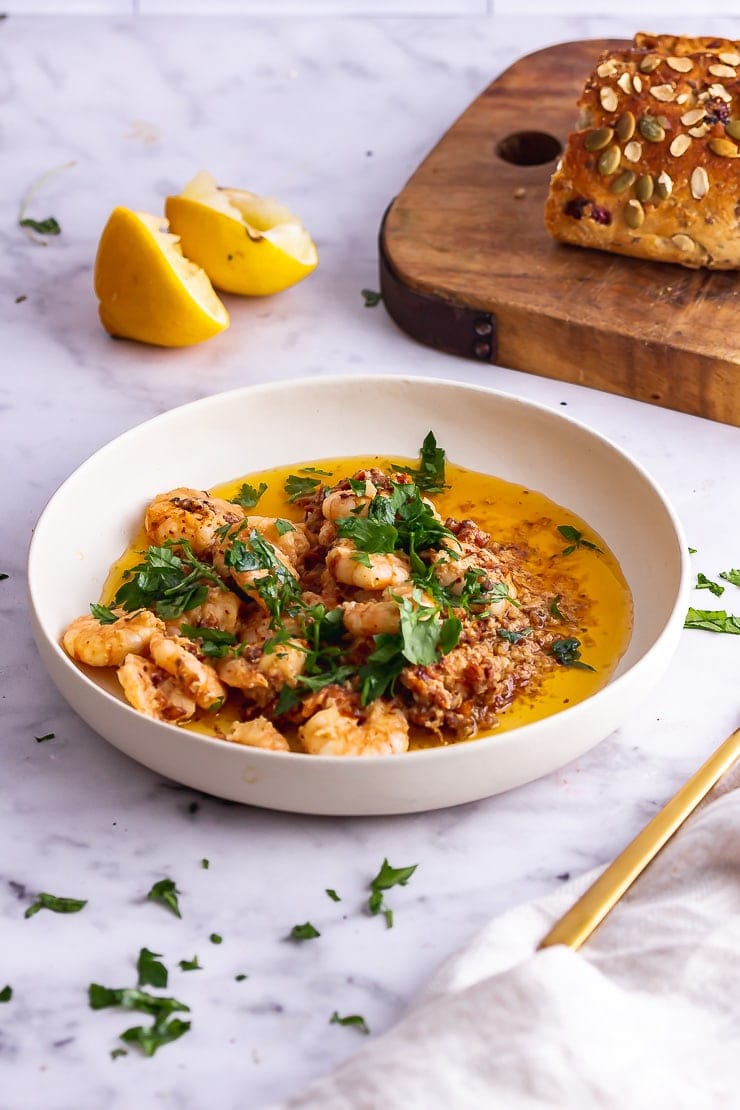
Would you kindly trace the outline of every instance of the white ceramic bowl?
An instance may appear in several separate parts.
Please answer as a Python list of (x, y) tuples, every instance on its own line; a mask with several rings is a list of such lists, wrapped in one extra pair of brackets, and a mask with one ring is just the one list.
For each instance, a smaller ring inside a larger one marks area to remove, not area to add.
[[(94, 730), (123, 752), (162, 775), (211, 794), (262, 807), (315, 814), (362, 815), (412, 812), (454, 805), (499, 793), (553, 771), (598, 743), (626, 719), (666, 670), (682, 629), (688, 588), (688, 555), (681, 527), (661, 491), (637, 464), (596, 433), (559, 413), (494, 391), (447, 381), (392, 377), (342, 378), (293, 381), (241, 389), (177, 408), (120, 436), (80, 466), (53, 496), (37, 524), (29, 555), (28, 581), (34, 630), (40, 654), (63, 697)], [(58, 644), (64, 628), (96, 599), (109, 568), (130, 541), (153, 494), (178, 486), (206, 488), (249, 472), (315, 458), (381, 453), (413, 457), (430, 427), (453, 462), (536, 489), (578, 514), (605, 539), (619, 560), (634, 597), (634, 627), (629, 647), (610, 683), (588, 699), (546, 719), (468, 743), (381, 758), (304, 756), (257, 750), (213, 739), (141, 716), (122, 699), (116, 683), (75, 665)]]

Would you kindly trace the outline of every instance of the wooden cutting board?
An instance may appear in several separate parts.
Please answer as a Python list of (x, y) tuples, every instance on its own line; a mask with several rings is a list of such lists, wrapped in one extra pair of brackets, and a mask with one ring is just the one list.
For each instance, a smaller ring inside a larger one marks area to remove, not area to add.
[(385, 214), (380, 234), (381, 289), (386, 309), (401, 328), (416, 339), (444, 351), (595, 388), (740, 426), (740, 272), (696, 271), (555, 243), (544, 229), (543, 213), (550, 175), (577, 113), (575, 103), (582, 85), (602, 49), (626, 46), (621, 40), (596, 40), (561, 44), (524, 57), (501, 75), (474, 101), (429, 154)]

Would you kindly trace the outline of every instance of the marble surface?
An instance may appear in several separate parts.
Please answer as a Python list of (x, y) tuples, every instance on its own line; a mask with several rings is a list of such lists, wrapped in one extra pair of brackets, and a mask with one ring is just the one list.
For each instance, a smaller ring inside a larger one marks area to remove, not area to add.
[[(0, 778), (0, 987), (12, 985), (12, 1000), (0, 1005), (0, 1106), (5, 1110), (120, 1110), (127, 1107), (262, 1107), (286, 1098), (359, 1047), (359, 1031), (328, 1023), (333, 1012), (363, 1014), (374, 1036), (389, 1028), (438, 966), (492, 917), (612, 858), (737, 723), (740, 638), (686, 631), (666, 677), (626, 725), (573, 765), (506, 795), (445, 811), (405, 817), (345, 820), (298, 817), (229, 805), (166, 782), (122, 756), (84, 726), (54, 689), (34, 649), (26, 605), (23, 567), (34, 522), (63, 479), (108, 439), (155, 414), (207, 394), (253, 383), (342, 372), (416, 374), (485, 384), (566, 411), (627, 449), (664, 487), (683, 521), (698, 571), (711, 575), (740, 564), (737, 477), (740, 461), (738, 429), (529, 375), (439, 355), (405, 338), (380, 308), (364, 308), (360, 289), (377, 287), (376, 233), (386, 205), (447, 126), (498, 72), (524, 52), (565, 39), (630, 34), (643, 22), (638, 10), (632, 18), (272, 20), (11, 17), (0, 23), (0, 103), (3, 149), (0, 201), (2, 360), (0, 407), (3, 481), (0, 670), (3, 754)], [(234, 303), (230, 330), (204, 346), (170, 352), (109, 340), (98, 324), (90, 277), (99, 231), (115, 204), (155, 210), (201, 166), (224, 181), (279, 196), (300, 213), (321, 248), (321, 266), (309, 280), (274, 300)], [(87, 985), (133, 986), (142, 946), (161, 954), (171, 973), (168, 992), (191, 1006), (192, 1030), (152, 1059), (110, 1056), (121, 1032), (141, 1016), (88, 1008)], [(367, 885), (386, 855), (394, 866), (419, 864), (408, 886), (393, 891), (394, 929), (366, 914)], [(17, 227), (19, 199), (40, 173), (70, 162), (41, 189), (32, 214), (58, 218), (63, 234), (44, 248), (30, 244)], [(39, 890), (89, 901), (79, 914), (23, 913)], [(145, 898), (154, 881), (169, 876), (181, 891), (181, 919)], [(293, 925), (311, 920), (322, 937), (298, 946), (284, 939)], [(691, 597), (696, 606), (740, 608), (730, 586), (719, 603), (704, 591)], [(740, 21), (725, 19), (711, 30), (740, 37)], [(203, 970), (180, 972), (178, 962), (196, 954)], [(706, 30), (706, 20), (685, 18), (681, 30)]]

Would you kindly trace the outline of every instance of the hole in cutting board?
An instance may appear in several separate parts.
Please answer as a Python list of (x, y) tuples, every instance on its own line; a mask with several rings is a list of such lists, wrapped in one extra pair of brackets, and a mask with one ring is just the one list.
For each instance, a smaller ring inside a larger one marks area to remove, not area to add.
[(496, 146), (496, 153), (503, 160), (516, 165), (538, 165), (553, 161), (562, 153), (562, 145), (557, 138), (547, 133), (535, 131), (519, 131), (511, 134), (502, 139)]

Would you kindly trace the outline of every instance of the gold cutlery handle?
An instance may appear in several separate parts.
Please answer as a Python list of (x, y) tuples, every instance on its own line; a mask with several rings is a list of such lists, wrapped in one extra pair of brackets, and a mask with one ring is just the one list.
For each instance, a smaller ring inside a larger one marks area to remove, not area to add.
[(576, 950), (582, 945), (680, 826), (740, 756), (740, 729), (736, 729), (720, 746), (664, 807), (606, 869), (592, 885), (550, 930), (538, 945), (538, 949), (561, 944)]

